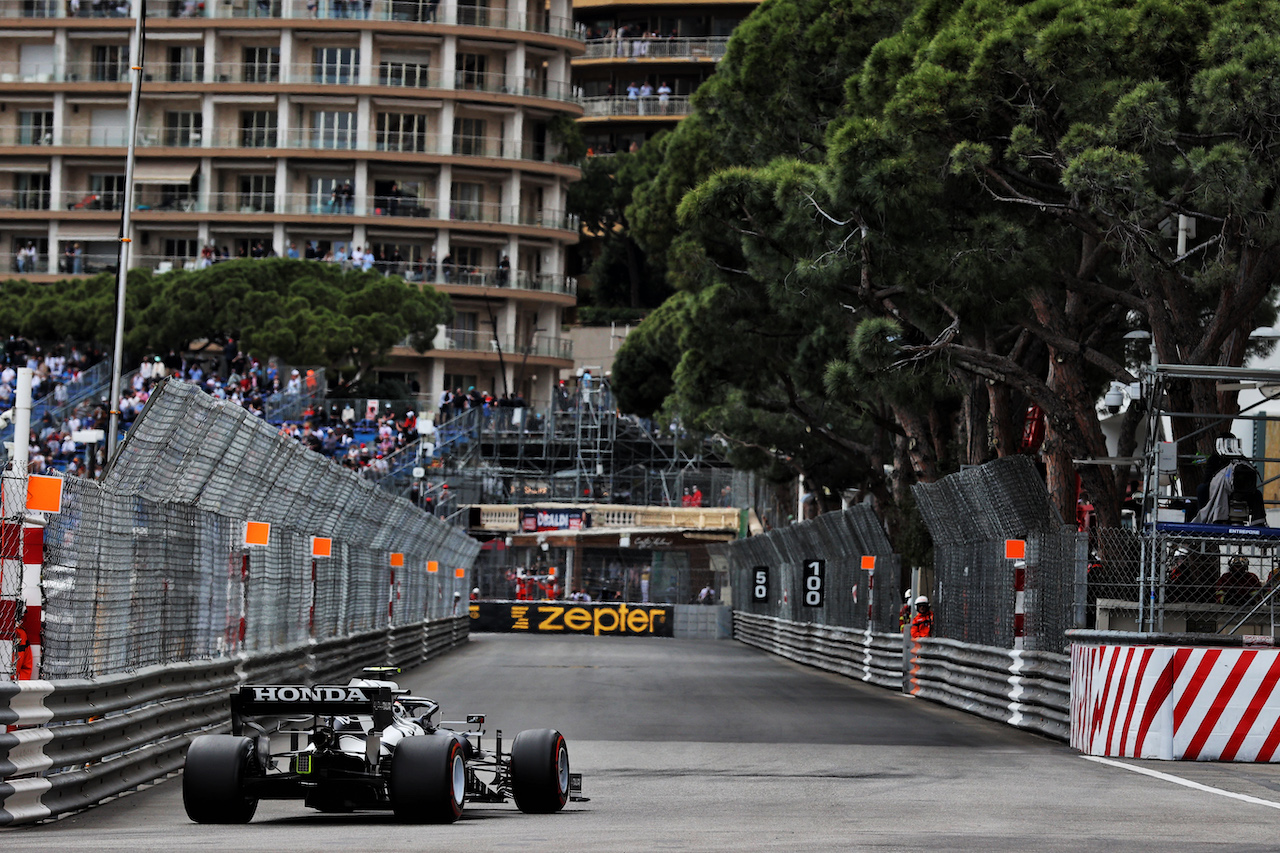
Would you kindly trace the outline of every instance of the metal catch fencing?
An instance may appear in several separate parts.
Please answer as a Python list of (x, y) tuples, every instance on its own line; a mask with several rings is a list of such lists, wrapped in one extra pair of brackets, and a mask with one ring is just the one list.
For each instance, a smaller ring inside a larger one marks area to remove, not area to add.
[[(1053, 509), (1043, 480), (1029, 457), (1011, 456), (961, 471), (933, 483), (914, 485), (913, 493), (934, 545), (934, 583), (930, 596), (935, 616), (934, 636), (1005, 649), (1014, 648), (1016, 639), (1023, 639), (1023, 648), (1062, 653), (1067, 647), (1065, 631), (1083, 625), (1087, 536), (1064, 524)], [(1025, 567), (1005, 557), (1005, 541), (1016, 538), (1026, 542)], [(1023, 572), (1022, 589), (1018, 590), (1018, 571)]]
[(1280, 581), (1280, 541), (1263, 528), (1224, 528), (1220, 535), (1208, 535), (1199, 530), (1184, 532), (1173, 530), (1135, 532), (1122, 529), (1102, 528), (1095, 532), (1095, 549), (1088, 568), (1087, 627), (1108, 631), (1146, 631), (1201, 634), (1273, 635), (1279, 614), (1277, 586)]
[[(709, 547), (714, 559), (726, 560), (733, 592), (734, 611), (796, 622), (897, 632), (901, 564), (871, 506), (863, 504), (742, 540)], [(864, 557), (874, 558), (874, 572), (864, 567)]]
[[(469, 571), (480, 543), (289, 439), (242, 408), (214, 400), (190, 384), (165, 381), (153, 395), (100, 483), (69, 478), (64, 481), (62, 512), (49, 515), (44, 533), (42, 679), (102, 676), (156, 664), (263, 651), (312, 639), (322, 639), (456, 615), (465, 600)], [(246, 545), (246, 522), (270, 524), (267, 545)], [(313, 536), (330, 540), (329, 556), (313, 556)]]

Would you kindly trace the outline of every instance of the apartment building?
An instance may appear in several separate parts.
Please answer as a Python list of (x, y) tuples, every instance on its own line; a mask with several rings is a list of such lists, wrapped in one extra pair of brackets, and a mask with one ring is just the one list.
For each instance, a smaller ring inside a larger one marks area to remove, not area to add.
[(706, 0), (689, 4), (657, 0), (576, 0), (572, 15), (586, 44), (585, 52), (573, 60), (573, 84), (585, 110), (580, 121), (586, 142), (594, 155), (631, 150), (660, 130), (672, 128), (690, 109), (690, 96), (713, 71), (734, 28), (759, 4), (740, 0)]
[[(470, 5), (448, 0), (171, 0), (147, 4), (140, 107), (137, 118), (130, 265), (160, 271), (201, 266), (208, 246), (229, 257), (270, 253), (339, 261), (357, 247), (374, 253), (380, 270), (433, 284), (451, 296), (458, 315), (425, 358), (398, 348), (383, 373), (410, 383), (432, 401), (443, 386), (522, 392), (531, 402), (548, 401), (557, 370), (572, 366), (572, 347), (560, 331), (564, 311), (575, 304), (575, 281), (564, 274), (566, 247), (578, 241), (577, 221), (565, 210), (566, 187), (580, 172), (562, 159), (552, 125), (558, 117), (582, 115), (570, 86), (570, 59), (584, 51), (566, 0), (497, 0)], [(0, 0), (0, 213), (0, 260), (9, 275), (47, 281), (116, 268), (128, 138), (131, 53), (137, 0)]]

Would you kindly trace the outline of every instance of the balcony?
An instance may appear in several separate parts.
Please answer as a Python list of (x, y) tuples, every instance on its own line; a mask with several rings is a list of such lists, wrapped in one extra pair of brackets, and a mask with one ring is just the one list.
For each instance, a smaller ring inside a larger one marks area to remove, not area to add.
[(690, 96), (680, 95), (673, 95), (664, 100), (659, 96), (636, 98), (621, 96), (587, 97), (577, 99), (584, 109), (583, 118), (671, 118), (686, 116), (690, 111)]
[(723, 57), (728, 41), (727, 37), (688, 38), (611, 38), (591, 39), (586, 41), (586, 52), (580, 59), (672, 60), (693, 61), (700, 60), (717, 61)]
[[(291, 66), (260, 63), (219, 62), (211, 64), (213, 75), (208, 82), (227, 84), (266, 84), (332, 86), (348, 90), (353, 87), (382, 87), (421, 90), (434, 89), (526, 96), (571, 103), (576, 101), (570, 84), (514, 74), (458, 71), (449, 74), (427, 66), (405, 63), (384, 63), (363, 76), (357, 66), (299, 62)], [(73, 61), (64, 65), (14, 62), (0, 63), (0, 82), (47, 83), (129, 83), (127, 69), (113, 64)], [(206, 82), (204, 63), (171, 63), (161, 60), (150, 60), (144, 64), (144, 82), (174, 84), (191, 83), (193, 91), (201, 91)]]
[[(398, 276), (410, 282), (438, 285), (478, 286), (570, 296), (576, 295), (576, 279), (566, 276), (517, 270), (501, 271), (495, 268), (447, 269), (442, 265), (420, 261), (376, 262), (371, 270), (387, 275)], [(147, 269), (159, 273), (181, 270), (195, 270), (210, 265), (195, 257), (149, 254), (135, 254), (130, 257), (130, 268)], [(63, 240), (52, 259), (45, 255), (38, 256), (33, 267), (29, 262), (23, 274), (76, 274), (74, 258), (67, 258), (62, 254), (68, 245), (83, 241)], [(79, 259), (79, 274), (95, 274), (101, 272), (115, 272), (118, 267), (118, 253), (82, 253)], [(0, 263), (9, 274), (17, 272), (16, 253), (0, 254)], [(554, 348), (545, 348), (532, 354), (554, 355)]]
[(531, 272), (522, 270), (502, 270), (490, 267), (460, 269), (453, 265), (448, 266), (428, 262), (415, 266), (406, 277), (410, 280), (438, 284), (534, 291), (562, 295), (576, 296), (576, 279), (572, 277)]
[[(437, 0), (264, 0), (233, 0), (227, 3), (208, 0), (154, 0), (147, 7), (147, 18), (202, 18), (225, 19), (261, 18), (308, 19), (358, 19), (391, 22), (431, 23), (537, 33), (581, 41), (582, 37), (569, 17), (480, 6), (442, 3)], [(129, 18), (129, 3), (115, 0), (0, 0), (0, 18)]]
[(446, 328), (443, 333), (443, 346), (438, 338), (437, 344), (442, 349), (456, 351), (482, 353), (496, 353), (500, 351), (506, 355), (569, 359), (573, 357), (572, 341), (568, 339), (554, 338), (545, 339), (536, 337), (532, 342), (524, 341), (517, 343), (513, 336), (496, 336), (491, 333)]
[[(137, 133), (137, 146), (144, 149), (158, 148), (263, 150), (336, 150), (361, 152), (408, 153), (448, 156), (469, 156), (538, 163), (555, 163), (559, 155), (558, 146), (519, 142), (498, 137), (443, 137), (434, 133), (372, 131), (359, 132), (354, 129), (319, 130), (306, 128), (294, 129), (284, 133), (268, 128), (217, 127), (210, 132), (150, 127), (143, 127)], [(16, 146), (125, 148), (126, 131), (114, 128), (63, 128), (59, 134), (43, 127), (0, 127), (0, 148)]]

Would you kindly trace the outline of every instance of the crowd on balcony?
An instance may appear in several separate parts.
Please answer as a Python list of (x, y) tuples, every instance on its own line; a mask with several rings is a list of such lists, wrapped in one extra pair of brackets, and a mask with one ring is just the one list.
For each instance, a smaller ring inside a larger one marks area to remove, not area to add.
[(638, 24), (624, 25), (602, 29), (595, 27), (588, 28), (586, 35), (588, 41), (603, 39), (615, 40), (616, 44), (615, 51), (617, 56), (624, 57), (642, 58), (649, 54), (650, 42), (662, 39), (675, 39), (680, 36), (675, 29), (664, 35), (655, 30), (647, 30)]

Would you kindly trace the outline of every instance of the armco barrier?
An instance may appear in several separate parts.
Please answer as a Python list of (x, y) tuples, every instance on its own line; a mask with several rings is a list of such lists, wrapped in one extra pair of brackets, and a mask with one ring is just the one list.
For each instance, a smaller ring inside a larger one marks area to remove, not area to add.
[(1070, 661), (1067, 656), (1043, 652), (1008, 650), (943, 639), (905, 640), (901, 634), (887, 634), (797, 622), (733, 611), (734, 637), (742, 642), (801, 663), (922, 698), (1062, 740), (1069, 739)]
[(751, 614), (735, 610), (733, 614), (734, 638), (747, 644), (802, 663), (880, 686), (895, 689), (902, 688), (902, 635), (874, 633), (870, 631), (798, 622)]
[(912, 695), (1062, 740), (1068, 740), (1070, 732), (1070, 661), (1069, 656), (1044, 652), (1002, 649), (939, 638), (927, 638), (913, 642), (908, 689)]
[(1258, 762), (1280, 762), (1280, 649), (1244, 647), (1240, 637), (1082, 631), (1071, 631), (1072, 653), (1071, 745), (1088, 755), (1173, 760), (1204, 760)]
[(468, 639), (468, 620), (465, 615), (305, 644), (256, 655), (151, 667), (131, 673), (94, 679), (58, 681), (0, 682), (0, 724), (8, 730), (0, 736), (0, 825), (32, 822), (84, 808), (181, 768), (191, 736), (229, 727), (229, 690), (238, 683), (257, 680), (311, 683), (348, 677), (364, 666), (391, 663), (409, 668)]

